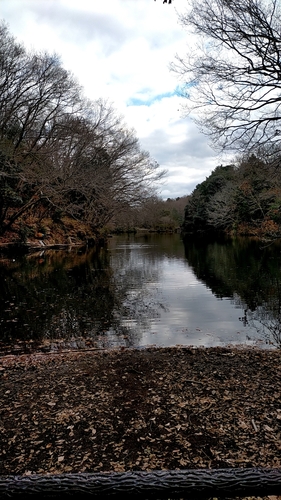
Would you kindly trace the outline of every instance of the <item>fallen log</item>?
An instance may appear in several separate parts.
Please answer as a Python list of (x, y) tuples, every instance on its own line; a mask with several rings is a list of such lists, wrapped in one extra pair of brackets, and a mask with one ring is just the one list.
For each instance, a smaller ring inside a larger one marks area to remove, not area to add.
[(281, 469), (262, 468), (236, 469), (197, 469), (167, 471), (163, 470), (150, 472), (142, 471), (134, 471), (118, 473), (83, 473), (50, 475), (0, 476), (0, 496), (1, 500), (18, 498), (23, 497), (29, 499), (48, 499), (87, 498), (120, 498), (124, 499), (133, 498), (146, 499), (189, 498), (233, 497), (276, 495), (281, 494)]

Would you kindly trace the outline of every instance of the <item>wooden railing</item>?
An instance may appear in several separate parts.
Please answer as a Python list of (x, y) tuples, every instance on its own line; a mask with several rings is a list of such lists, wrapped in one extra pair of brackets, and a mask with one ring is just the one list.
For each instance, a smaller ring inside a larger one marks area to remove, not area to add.
[(21, 498), (34, 499), (44, 499), (91, 498), (150, 499), (176, 499), (180, 498), (199, 499), (216, 497), (223, 498), (253, 496), (281, 495), (281, 469), (263, 468), (251, 468), (247, 469), (195, 469), (172, 471), (155, 471), (151, 472), (137, 471), (118, 473), (85, 473), (52, 475), (0, 476), (0, 500)]

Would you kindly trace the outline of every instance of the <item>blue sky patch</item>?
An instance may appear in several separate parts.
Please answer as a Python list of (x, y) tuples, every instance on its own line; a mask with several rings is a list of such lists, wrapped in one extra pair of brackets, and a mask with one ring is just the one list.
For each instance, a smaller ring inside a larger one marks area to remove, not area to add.
[(155, 103), (160, 101), (165, 98), (169, 98), (174, 96), (179, 95), (179, 88), (176, 88), (174, 91), (170, 92), (163, 93), (152, 97), (150, 98), (147, 97), (147, 91), (143, 91), (145, 92), (139, 94), (140, 96), (143, 95), (143, 99), (142, 97), (134, 97), (130, 98), (127, 102), (127, 106), (143, 106), (141, 105), (149, 106)]

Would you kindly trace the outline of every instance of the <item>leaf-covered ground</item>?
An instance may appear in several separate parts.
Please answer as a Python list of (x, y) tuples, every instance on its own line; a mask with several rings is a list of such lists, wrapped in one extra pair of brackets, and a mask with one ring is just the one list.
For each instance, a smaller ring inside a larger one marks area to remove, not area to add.
[(0, 474), (14, 474), (80, 472), (197, 468), (202, 467), (218, 468), (233, 467), (281, 467), (281, 352), (249, 349), (195, 348), (174, 348), (150, 348), (143, 350), (94, 351), (81, 353), (39, 354), (16, 356), (3, 356), (0, 360), (1, 385), (0, 392), (0, 441), (1, 445)]

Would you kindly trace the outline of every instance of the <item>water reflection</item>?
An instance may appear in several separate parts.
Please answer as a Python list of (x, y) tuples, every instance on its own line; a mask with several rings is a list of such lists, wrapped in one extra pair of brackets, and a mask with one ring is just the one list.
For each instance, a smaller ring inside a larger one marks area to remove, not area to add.
[(218, 239), (214, 240), (192, 239), (183, 243), (178, 235), (153, 235), (113, 237), (106, 247), (86, 252), (47, 252), (29, 255), (12, 260), (0, 260), (0, 335), (1, 349), (7, 352), (35, 349), (87, 348), (115, 346), (170, 345), (180, 344), (193, 345), (257, 344), (263, 347), (281, 345), (280, 325), (281, 319), (281, 260), (280, 243), (267, 246), (249, 239)]
[(24, 341), (28, 350), (28, 341), (32, 341), (32, 345), (41, 345), (44, 339), (46, 347), (51, 339), (58, 339), (62, 345), (63, 341), (72, 339), (72, 343), (80, 337), (96, 337), (110, 322), (114, 299), (114, 294), (111, 288), (111, 270), (108, 263), (108, 254), (104, 249), (82, 253), (72, 253), (47, 251), (40, 254), (34, 254), (14, 260), (12, 263), (2, 262), (0, 269), (2, 287), (0, 294), (1, 316), (1, 340), (3, 345), (14, 344), (15, 340), (19, 342)]
[(262, 339), (267, 345), (281, 346), (281, 242), (279, 241), (269, 244), (262, 243), (253, 239), (245, 238), (227, 239), (223, 238), (211, 241), (198, 238), (185, 244), (186, 257), (196, 276), (207, 284), (217, 298), (231, 297), (234, 307), (242, 310), (244, 314), (238, 318), (242, 323), (244, 328), (250, 331), (246, 338), (250, 339), (253, 334), (251, 332), (257, 332), (257, 337)]

